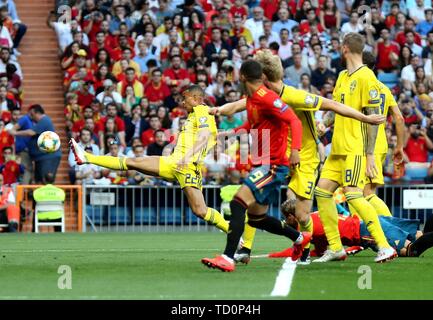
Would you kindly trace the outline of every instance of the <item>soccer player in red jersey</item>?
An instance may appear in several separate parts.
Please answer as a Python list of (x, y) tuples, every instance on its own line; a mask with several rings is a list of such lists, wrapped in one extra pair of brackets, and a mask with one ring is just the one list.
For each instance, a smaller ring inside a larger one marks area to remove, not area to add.
[[(299, 153), (302, 137), (302, 125), (292, 109), (286, 104), (282, 102), (277, 94), (264, 86), (262, 78), (262, 66), (258, 61), (248, 60), (243, 63), (240, 69), (240, 79), (245, 88), (247, 95), (246, 109), (249, 120), (241, 126), (225, 133), (229, 135), (233, 134), (251, 133), (253, 144), (251, 149), (253, 169), (230, 203), (230, 208), (232, 214), (224, 254), (213, 259), (207, 258), (202, 259), (202, 263), (210, 267), (230, 272), (236, 270), (233, 258), (244, 229), (246, 211), (248, 210), (248, 223), (253, 227), (290, 238), (294, 243), (294, 251), (293, 260), (297, 260), (302, 253), (302, 249), (310, 240), (311, 234), (307, 232), (301, 233), (289, 226), (283, 224), (277, 219), (266, 214), (270, 204), (278, 193), (281, 186), (284, 182), (289, 170), (289, 163), (293, 168), (299, 164)], [(292, 152), (289, 160), (286, 154), (289, 125), (292, 136)], [(246, 107), (241, 107), (237, 112), (242, 111)], [(220, 114), (224, 114), (224, 110), (220, 110)]]

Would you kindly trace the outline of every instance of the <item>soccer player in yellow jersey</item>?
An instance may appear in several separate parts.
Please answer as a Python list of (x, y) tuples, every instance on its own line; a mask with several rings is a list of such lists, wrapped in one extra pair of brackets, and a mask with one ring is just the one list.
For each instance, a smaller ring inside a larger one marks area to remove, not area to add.
[[(290, 106), (295, 112), (297, 116), (301, 121), (303, 126), (302, 147), (299, 154), (300, 160), (300, 165), (292, 171), (287, 194), (288, 199), (296, 199), (296, 215), (300, 222), (301, 230), (311, 232), (313, 228), (310, 214), (315, 185), (318, 174), (318, 167), (320, 162), (317, 147), (318, 139), (315, 122), (314, 113), (317, 109), (327, 110), (331, 110), (346, 116), (370, 123), (377, 124), (382, 123), (385, 117), (374, 115), (367, 116), (358, 111), (347, 107), (342, 104), (283, 84), (282, 80), (284, 71), (279, 57), (275, 55), (269, 50), (262, 50), (257, 53), (254, 59), (261, 63), (263, 67), (263, 73), (266, 78), (265, 84), (269, 88), (280, 95), (282, 101)], [(243, 246), (235, 256), (235, 260), (246, 263), (249, 261), (249, 257), (256, 229), (246, 224), (243, 238), (244, 242)], [(245, 99), (211, 110), (221, 114), (227, 114), (238, 108), (242, 108), (245, 104)], [(301, 258), (299, 263), (308, 263), (308, 255), (309, 251), (307, 248)], [(289, 134), (287, 152), (290, 157), (291, 143), (291, 137)]]
[(153, 176), (159, 176), (167, 180), (177, 180), (186, 195), (189, 204), (194, 214), (227, 233), (229, 224), (217, 210), (207, 207), (202, 192), (202, 168), (204, 159), (207, 153), (216, 143), (217, 128), (214, 116), (208, 113), (209, 106), (203, 105), (205, 94), (199, 85), (190, 85), (183, 93), (183, 104), (188, 113), (188, 117), (178, 136), (177, 142), (173, 152), (170, 156), (151, 156), (136, 158), (97, 156), (84, 152), (74, 139), (71, 139), (70, 145), (78, 164), (90, 163), (114, 170), (135, 170)]
[[(384, 185), (383, 166), (388, 150), (388, 146), (385, 129), (385, 123), (379, 126), (375, 149), (375, 158), (377, 173), (373, 179), (368, 178), (364, 190), (364, 196), (376, 210), (377, 214), (385, 216), (393, 216), (387, 206), (376, 194), (376, 190), (379, 185)], [(382, 115), (387, 116), (390, 110), (395, 123), (397, 139), (397, 144), (393, 155), (394, 159), (403, 160), (403, 147), (405, 131), (405, 126), (404, 119), (396, 102), (393, 95), (388, 87), (379, 81), (380, 93), (380, 112)], [(371, 70), (375, 69), (376, 58), (371, 52), (363, 52), (363, 63), (367, 65)]]
[[(378, 216), (374, 208), (363, 196), (363, 191), (367, 177), (372, 179), (376, 176), (377, 172), (374, 156), (378, 127), (374, 125), (366, 125), (356, 120), (336, 115), (335, 120), (331, 152), (322, 169), (321, 176), (315, 191), (320, 216), (329, 245), (329, 248), (322, 257), (312, 262), (327, 262), (333, 260), (343, 260), (347, 257), (341, 241), (338, 229), (338, 216), (332, 195), (339, 185), (342, 185), (347, 201), (364, 221), (379, 249), (375, 262), (385, 262), (396, 257), (397, 253), (388, 243), (379, 222)], [(365, 42), (363, 36), (357, 33), (349, 33), (344, 36), (341, 49), (343, 64), (347, 64), (347, 70), (342, 71), (337, 80), (333, 94), (334, 100), (339, 101), (358, 111), (362, 111), (367, 114), (380, 114), (380, 87), (373, 71), (363, 64), (362, 57)]]

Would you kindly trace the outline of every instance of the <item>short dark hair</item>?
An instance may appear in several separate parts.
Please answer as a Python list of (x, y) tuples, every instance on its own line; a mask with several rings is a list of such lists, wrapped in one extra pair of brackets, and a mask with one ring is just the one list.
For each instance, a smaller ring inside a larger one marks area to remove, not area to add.
[(244, 62), (243, 62), (240, 69), (240, 74), (244, 76), (245, 77), (247, 81), (254, 81), (261, 80), (262, 78), (262, 66), (258, 61), (252, 60), (248, 60)]
[(88, 128), (85, 128), (81, 129), (80, 133), (80, 137), (84, 131), (86, 131), (90, 133), (91, 136), (92, 134), (91, 130), (87, 129)]
[(203, 90), (200, 86), (196, 84), (193, 84), (189, 86), (182, 92), (186, 92), (198, 94), (202, 97), (206, 96), (205, 95), (205, 92)]
[(6, 150), (11, 150), (9, 151), (13, 152), (13, 148), (10, 146), (6, 146), (2, 149), (2, 153)]
[(157, 68), (152, 71), (152, 75), (154, 75), (155, 72), (160, 72), (162, 75), (162, 70), (159, 68)]
[(131, 67), (128, 67), (125, 71), (125, 73), (129, 73), (127, 72), (132, 71), (135, 73), (135, 69)]
[(38, 104), (33, 104), (35, 105), (30, 106), (29, 111), (33, 110), (36, 113), (41, 114), (45, 114), (44, 110), (42, 106)]

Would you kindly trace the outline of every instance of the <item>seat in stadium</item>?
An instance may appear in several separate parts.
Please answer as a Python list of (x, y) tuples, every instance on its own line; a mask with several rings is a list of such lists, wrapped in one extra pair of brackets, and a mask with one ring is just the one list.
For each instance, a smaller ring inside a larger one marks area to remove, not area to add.
[(182, 222), (182, 211), (181, 207), (170, 207), (162, 208), (161, 206), (159, 213), (159, 224), (162, 225), (171, 225), (175, 224), (176, 225), (180, 225)]
[(122, 225), (131, 223), (131, 210), (129, 207), (121, 206), (112, 206), (108, 208), (109, 221), (111, 225), (118, 224), (122, 224)]
[(136, 207), (135, 206), (133, 215), (134, 217), (134, 222), (137, 226), (142, 224), (146, 225), (150, 224), (152, 225), (156, 225), (157, 219), (157, 211), (155, 207)]
[(106, 212), (107, 207), (105, 206), (98, 206), (86, 205), (86, 213), (88, 220), (90, 220), (93, 224), (98, 225), (105, 224), (107, 221), (107, 210)]
[(416, 167), (418, 168), (411, 167), (407, 167), (405, 173), (406, 177), (411, 179), (412, 180), (422, 180), (427, 176), (428, 168), (422, 167)]
[(378, 76), (378, 80), (385, 84), (387, 87), (391, 89), (395, 87), (398, 83), (398, 76), (394, 73), (379, 73)]

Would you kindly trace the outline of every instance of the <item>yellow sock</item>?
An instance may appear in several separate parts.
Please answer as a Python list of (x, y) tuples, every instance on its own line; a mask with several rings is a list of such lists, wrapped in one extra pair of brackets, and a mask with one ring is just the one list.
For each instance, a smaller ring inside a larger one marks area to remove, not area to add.
[(86, 158), (88, 162), (99, 166), (114, 170), (119, 170), (124, 171), (128, 170), (126, 163), (126, 157), (122, 157), (102, 156), (97, 156), (92, 154), (86, 153), (85, 154)]
[(212, 208), (208, 207), (206, 215), (204, 218), (204, 220), (212, 224), (224, 232), (227, 233), (229, 228), (229, 224), (218, 211)]
[(251, 250), (255, 236), (256, 230), (257, 229), (251, 226), (247, 223), (245, 223), (245, 225), (244, 232), (242, 237), (244, 241), (243, 247), (244, 247)]
[(340, 238), (340, 234), (338, 228), (338, 214), (334, 199), (333, 198), (333, 193), (323, 189), (316, 187), (315, 194), (318, 206), (319, 216), (323, 225), (326, 237), (329, 244), (329, 249), (335, 251), (339, 251), (343, 249), (343, 246)]
[(348, 202), (347, 205), (348, 203), (349, 212), (350, 212), (352, 216), (356, 216), (361, 219), (362, 219), (356, 211), (354, 207)]
[(345, 194), (348, 202), (353, 206), (356, 211), (360, 216), (366, 225), (369, 232), (374, 239), (376, 243), (379, 248), (385, 248), (390, 247), (387, 241), (381, 226), (379, 220), (378, 216), (374, 208), (363, 196), (361, 192), (349, 192)]
[[(311, 233), (312, 235), (313, 231), (313, 219), (310, 217), (308, 221), (305, 225), (301, 225), (300, 223), (300, 230), (302, 231), (306, 231)], [(305, 247), (306, 248), (310, 248), (310, 244), (312, 243), (308, 243)]]
[(376, 194), (372, 194), (368, 196), (367, 195), (366, 199), (375, 209), (378, 215), (392, 217), (392, 215), (388, 207), (383, 200), (379, 198)]

